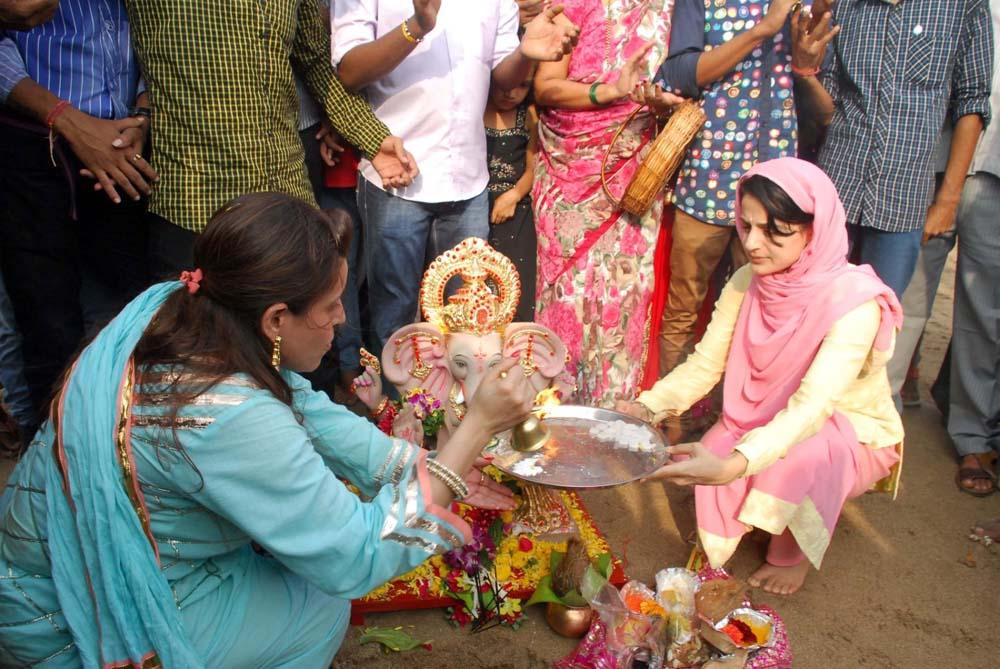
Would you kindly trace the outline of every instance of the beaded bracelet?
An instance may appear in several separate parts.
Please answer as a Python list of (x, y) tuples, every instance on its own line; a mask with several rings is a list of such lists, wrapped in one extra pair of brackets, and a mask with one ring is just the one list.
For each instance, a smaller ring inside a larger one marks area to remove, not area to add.
[(433, 475), (445, 484), (451, 491), (457, 500), (462, 500), (470, 494), (467, 486), (463, 479), (456, 474), (453, 470), (431, 458), (427, 458), (426, 463), (429, 473)]

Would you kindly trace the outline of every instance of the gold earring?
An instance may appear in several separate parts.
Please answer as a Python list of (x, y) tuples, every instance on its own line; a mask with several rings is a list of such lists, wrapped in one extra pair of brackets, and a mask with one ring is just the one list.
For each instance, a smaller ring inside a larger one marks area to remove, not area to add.
[(277, 335), (273, 344), (271, 360), (271, 364), (276, 370), (280, 370), (281, 354), (281, 343), (282, 339), (280, 335)]

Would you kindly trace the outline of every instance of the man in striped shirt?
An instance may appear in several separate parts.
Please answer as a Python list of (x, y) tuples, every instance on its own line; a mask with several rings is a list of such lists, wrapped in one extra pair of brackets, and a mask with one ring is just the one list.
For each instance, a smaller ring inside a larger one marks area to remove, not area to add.
[[(41, 411), (61, 370), (82, 339), (85, 324), (98, 327), (146, 285), (143, 199), (156, 175), (143, 156), (147, 119), (142, 115), (139, 71), (131, 49), (129, 23), (121, 0), (62, 0), (52, 20), (27, 32), (6, 32), (0, 35), (0, 247), (4, 277), (23, 339), (24, 371), (35, 409)], [(95, 192), (95, 184), (101, 184), (103, 192)]]
[[(843, 0), (834, 6), (833, 19), (840, 29), (826, 63), (817, 76), (800, 77), (801, 91), (812, 98), (821, 116), (833, 115), (818, 163), (832, 178), (846, 207), (856, 260), (872, 265), (882, 279), (901, 297), (911, 279), (923, 237), (934, 237), (953, 227), (964, 180), (979, 136), (990, 115), (993, 37), (987, 0)], [(941, 127), (949, 110), (955, 125), (954, 140), (941, 186), (935, 191), (935, 173), (932, 156)], [(793, 63), (799, 70), (810, 70), (814, 63)]]

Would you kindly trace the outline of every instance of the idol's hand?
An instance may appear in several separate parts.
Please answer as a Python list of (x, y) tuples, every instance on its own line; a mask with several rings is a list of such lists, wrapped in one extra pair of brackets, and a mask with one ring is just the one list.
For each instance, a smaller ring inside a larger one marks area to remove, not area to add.
[(380, 375), (371, 368), (366, 366), (362, 374), (355, 378), (350, 387), (370, 412), (375, 410), (384, 397), (382, 391), (382, 384)]
[(472, 468), (463, 478), (469, 490), (469, 495), (461, 501), (465, 503), (479, 508), (495, 510), (513, 510), (516, 505), (513, 498), (513, 493), (508, 487), (498, 483), (481, 470), (490, 463), (484, 458), (477, 458)]
[(580, 29), (570, 21), (557, 19), (563, 12), (562, 6), (554, 6), (545, 9), (527, 24), (520, 45), (521, 53), (527, 58), (537, 61), (557, 61), (572, 51), (578, 40)]
[(660, 468), (644, 480), (665, 480), (680, 485), (725, 485), (743, 475), (748, 465), (746, 457), (737, 451), (724, 458), (718, 457), (697, 441), (668, 447), (668, 453), (673, 456), (684, 456), (683, 460), (673, 462)]

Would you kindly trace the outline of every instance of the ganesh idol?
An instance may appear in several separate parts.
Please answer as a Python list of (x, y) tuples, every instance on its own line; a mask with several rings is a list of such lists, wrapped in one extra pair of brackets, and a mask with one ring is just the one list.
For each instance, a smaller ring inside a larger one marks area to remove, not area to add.
[[(566, 371), (567, 349), (551, 329), (531, 322), (512, 322), (520, 295), (520, 280), (513, 262), (481, 239), (470, 237), (437, 258), (426, 270), (421, 283), (419, 302), (425, 322), (407, 325), (394, 332), (387, 341), (380, 360), (363, 350), (364, 373), (355, 380), (354, 390), (382, 428), (393, 435), (420, 444), (426, 435), (435, 437), (439, 446), (446, 442), (466, 414), (467, 401), (473, 397), (486, 372), (505, 358), (515, 358), (537, 393), (566, 400), (576, 391), (573, 381)], [(382, 393), (381, 374), (399, 391), (400, 403), (393, 402)], [(456, 292), (446, 299), (446, 290), (453, 280), (462, 282)]]

